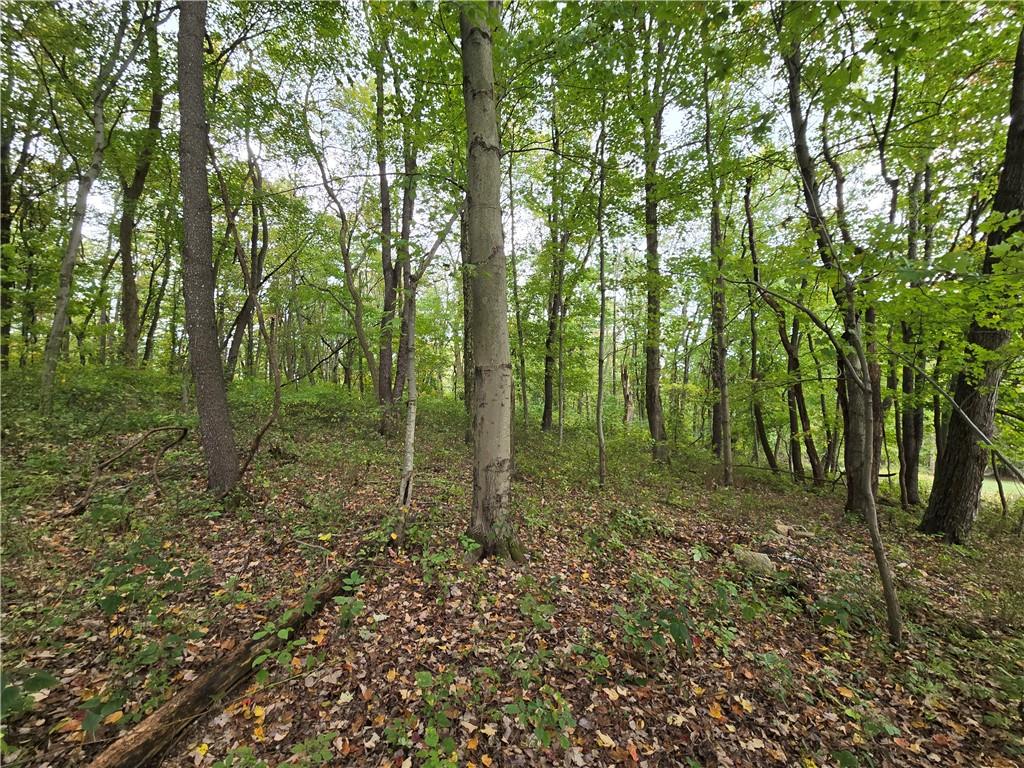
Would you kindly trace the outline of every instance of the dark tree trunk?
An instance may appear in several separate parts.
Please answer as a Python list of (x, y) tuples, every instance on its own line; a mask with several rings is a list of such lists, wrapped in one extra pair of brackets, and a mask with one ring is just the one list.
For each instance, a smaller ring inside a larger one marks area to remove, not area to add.
[(171, 260), (170, 245), (168, 244), (164, 256), (164, 262), (162, 278), (154, 301), (145, 343), (143, 358), (144, 363), (150, 362), (154, 353), (156, 332), (160, 316), (160, 310), (165, 294), (171, 270)]
[(660, 394), (660, 327), (661, 315), (660, 308), (661, 286), (660, 263), (658, 245), (658, 216), (654, 174), (656, 169), (651, 165), (648, 172), (648, 179), (645, 183), (646, 270), (647, 290), (646, 330), (644, 350), (645, 356), (645, 395), (644, 402), (651, 439), (653, 456), (656, 460), (663, 461), (669, 457)]
[(375, 126), (375, 149), (378, 168), (379, 198), (381, 213), (381, 255), (383, 286), (383, 302), (380, 323), (377, 384), (378, 388), (378, 401), (383, 404), (390, 404), (392, 400), (392, 390), (393, 322), (396, 314), (397, 288), (400, 273), (392, 259), (392, 223), (391, 196), (386, 167), (385, 137), (384, 70), (382, 45), (378, 44), (375, 54), (376, 97)]
[(209, 488), (219, 492), (229, 491), (237, 484), (239, 477), (239, 461), (229, 414), (215, 318), (211, 203), (208, 185), (207, 154), (208, 134), (203, 75), (204, 61), (203, 57), (207, 3), (203, 0), (181, 5), (178, 38), (178, 60), (180, 127), (180, 157), (184, 238), (183, 261), (183, 283), (191, 368), (195, 384), (200, 436), (207, 465)]
[(561, 200), (559, 195), (560, 173), (559, 167), (560, 135), (557, 119), (557, 104), (552, 104), (551, 131), (552, 145), (551, 200), (548, 221), (550, 233), (551, 267), (547, 308), (547, 329), (545, 339), (543, 402), (541, 429), (548, 432), (553, 426), (554, 394), (554, 382), (557, 348), (561, 334), (560, 322), (563, 312), (563, 296), (565, 265), (565, 239), (561, 230)]
[[(964, 543), (968, 538), (977, 514), (980, 493), (988, 452), (978, 441), (978, 436), (964, 418), (960, 411), (986, 436), (992, 436), (998, 386), (1006, 363), (998, 353), (1009, 340), (1010, 332), (992, 324), (999, 321), (980, 315), (973, 320), (967, 335), (968, 348), (986, 351), (979, 362), (980, 376), (965, 370), (957, 373), (954, 398), (956, 406), (950, 416), (941, 462), (938, 466), (928, 505), (920, 525), (922, 532), (941, 533), (952, 543)], [(1024, 209), (1024, 28), (1018, 38), (1010, 102), (1010, 122), (1007, 135), (1005, 157), (992, 207), (994, 212), (1004, 214)], [(1000, 260), (999, 245), (1024, 230), (1024, 223), (1019, 220), (999, 227), (988, 234), (981, 275), (991, 276)]]
[(141, 329), (133, 252), (138, 206), (143, 194), (155, 147), (160, 135), (160, 123), (164, 98), (156, 23), (156, 18), (159, 14), (159, 2), (143, 24), (149, 50), (148, 68), (151, 90), (150, 106), (146, 130), (136, 157), (133, 175), (130, 182), (122, 181), (122, 210), (118, 231), (122, 278), (121, 311), (123, 329), (122, 350), (122, 361), (129, 366), (134, 366), (137, 361), (139, 340)]
[[(775, 453), (769, 441), (765, 425), (759, 389), (760, 376), (758, 366), (758, 342), (757, 319), (751, 294), (749, 313), (751, 348), (750, 374), (752, 387), (754, 427), (757, 441), (760, 443), (767, 462), (773, 472), (778, 472), (778, 465)], [(760, 284), (760, 276), (751, 197), (753, 180), (749, 175), (745, 180), (744, 193), (744, 208), (747, 242), (751, 258), (753, 281)]]

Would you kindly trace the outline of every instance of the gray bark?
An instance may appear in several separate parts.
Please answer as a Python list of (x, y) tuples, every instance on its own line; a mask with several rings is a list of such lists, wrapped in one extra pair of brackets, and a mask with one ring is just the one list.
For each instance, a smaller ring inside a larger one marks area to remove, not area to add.
[(207, 4), (204, 0), (182, 4), (180, 11), (178, 50), (180, 133), (179, 155), (183, 204), (183, 283), (190, 362), (195, 385), (201, 443), (206, 461), (209, 488), (220, 493), (229, 491), (237, 484), (239, 477), (239, 460), (229, 413), (215, 317), (212, 253), (213, 249), (211, 204), (208, 186), (207, 153), (208, 133), (203, 74), (203, 57)]
[(507, 285), (500, 203), (501, 172), (492, 57), (492, 40), (489, 18), (498, 18), (498, 3), (492, 1), (484, 8), (467, 4), (461, 6), (460, 21), (462, 52), (463, 87), (467, 124), (467, 167), (468, 193), (467, 222), (470, 265), (470, 291), (474, 310), (471, 325), (474, 373), (473, 412), (474, 464), (473, 506), (468, 535), (480, 545), (476, 555), (521, 558), (521, 549), (515, 537), (510, 514), (512, 381), (507, 314)]

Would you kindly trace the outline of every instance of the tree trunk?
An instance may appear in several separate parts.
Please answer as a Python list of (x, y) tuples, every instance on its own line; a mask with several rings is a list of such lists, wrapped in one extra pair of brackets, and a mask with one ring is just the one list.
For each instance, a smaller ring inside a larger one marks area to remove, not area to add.
[[(1010, 339), (1010, 331), (991, 324), (999, 320), (975, 316), (967, 334), (969, 350), (985, 350), (979, 362), (980, 376), (964, 369), (957, 374), (954, 399), (957, 406), (951, 414), (947, 428), (941, 462), (938, 466), (928, 505), (919, 529), (928, 533), (943, 533), (951, 543), (963, 543), (968, 539), (976, 517), (987, 454), (985, 447), (978, 444), (977, 436), (960, 411), (964, 414), (987, 436), (992, 436), (998, 388), (1006, 363), (998, 353)], [(1010, 117), (1004, 161), (992, 207), (996, 214), (1006, 214), (1024, 209), (1024, 28), (1018, 39), (1010, 102)], [(1011, 220), (1009, 224), (1003, 223), (988, 234), (981, 275), (992, 275), (1001, 258), (998, 254), (1000, 245), (1024, 230), (1024, 222)]]
[(560, 372), (561, 359), (556, 360), (556, 343), (561, 350), (561, 320), (563, 316), (563, 296), (565, 265), (565, 242), (561, 228), (561, 200), (559, 195), (560, 171), (558, 162), (560, 154), (560, 134), (557, 119), (557, 104), (553, 102), (551, 112), (552, 163), (551, 182), (551, 197), (549, 221), (551, 256), (551, 266), (547, 312), (547, 330), (545, 340), (543, 403), (541, 429), (547, 431), (553, 428), (554, 392), (554, 381), (556, 361)]
[[(770, 469), (774, 472), (778, 472), (778, 465), (776, 457), (768, 438), (765, 426), (759, 388), (760, 376), (758, 366), (758, 338), (756, 317), (752, 296), (750, 300), (749, 316), (751, 347), (750, 374), (752, 389), (754, 426), (756, 440), (760, 443)], [(760, 283), (760, 277), (751, 198), (753, 178), (749, 176), (745, 178), (744, 195), (744, 209), (747, 234), (747, 242), (751, 257), (754, 283)]]
[(136, 157), (134, 171), (130, 183), (122, 182), (122, 210), (118, 232), (122, 277), (121, 311), (124, 336), (122, 340), (122, 359), (126, 366), (134, 366), (137, 361), (139, 337), (141, 333), (133, 249), (138, 205), (143, 195), (155, 147), (160, 135), (160, 123), (164, 99), (156, 18), (159, 14), (159, 2), (150, 15), (145, 19), (144, 26), (149, 52), (148, 67), (151, 89), (151, 97), (146, 131)]
[(183, 286), (191, 368), (195, 385), (201, 442), (207, 465), (209, 487), (216, 492), (228, 492), (239, 480), (239, 460), (229, 413), (216, 328), (212, 260), (212, 218), (206, 165), (208, 134), (203, 75), (203, 50), (207, 4), (204, 0), (183, 4), (180, 10), (178, 56), (180, 129), (180, 167), (183, 202)]
[(156, 332), (160, 316), (160, 310), (165, 294), (171, 270), (171, 262), (170, 243), (168, 242), (164, 256), (163, 272), (153, 307), (145, 342), (143, 358), (144, 363), (150, 362), (154, 353)]
[(718, 393), (714, 416), (714, 432), (719, 440), (716, 446), (723, 467), (723, 484), (730, 487), (733, 483), (733, 468), (731, 434), (731, 426), (726, 359), (727, 350), (725, 333), (726, 315), (723, 240), (721, 226), (721, 184), (716, 175), (712, 144), (711, 109), (707, 67), (703, 72), (705, 124), (704, 141), (707, 169), (711, 191), (710, 236), (711, 256), (715, 266), (715, 279), (712, 294), (712, 343), (711, 347), (712, 381)]
[[(846, 347), (833, 342), (843, 371), (843, 382), (846, 388), (844, 409), (846, 433), (847, 510), (863, 515), (868, 525), (872, 548), (883, 590), (890, 640), (894, 646), (902, 646), (902, 621), (896, 592), (878, 526), (872, 475), (872, 378), (864, 348), (856, 304), (856, 285), (852, 277), (846, 274), (836, 254), (824, 219), (815, 166), (807, 144), (807, 119), (801, 103), (801, 58), (799, 42), (792, 41), (783, 56), (787, 77), (789, 110), (794, 138), (793, 145), (809, 224), (816, 237), (816, 244), (823, 266), (835, 274), (832, 290), (838, 308), (842, 315)], [(772, 11), (780, 40), (786, 40), (783, 31), (785, 7)], [(841, 177), (836, 173), (837, 213), (842, 199)]]
[(652, 441), (652, 454), (656, 461), (668, 460), (668, 453), (660, 393), (660, 322), (661, 280), (658, 235), (658, 207), (656, 174), (661, 132), (661, 111), (655, 119), (656, 126), (654, 138), (650, 139), (645, 149), (648, 159), (645, 165), (644, 205), (646, 238), (646, 307), (645, 360), (645, 405), (649, 430)]
[(406, 371), (405, 382), (407, 397), (403, 459), (397, 498), (397, 502), (401, 512), (407, 514), (413, 498), (413, 481), (415, 461), (415, 439), (417, 403), (417, 380), (415, 354), (416, 336), (416, 285), (411, 280), (406, 287), (403, 305), (403, 315), (406, 327), (407, 341), (405, 348), (406, 361), (405, 366)]
[[(248, 162), (253, 184), (253, 197), (250, 208), (251, 220), (248, 255), (242, 247), (233, 215), (229, 224), (234, 240), (234, 249), (246, 289), (246, 298), (231, 328), (225, 370), (226, 381), (230, 382), (234, 379), (245, 333), (251, 327), (257, 305), (259, 293), (264, 281), (263, 274), (266, 255), (270, 244), (269, 224), (263, 197), (263, 176), (251, 149), (248, 153)], [(221, 189), (226, 212), (229, 204), (227, 187), (222, 183)]]
[(510, 258), (513, 305), (515, 317), (517, 340), (517, 356), (518, 360), (523, 422), (524, 426), (528, 423), (528, 395), (526, 373), (525, 345), (522, 314), (518, 288), (518, 275), (517, 254), (515, 246), (515, 199), (513, 181), (513, 154), (509, 154), (508, 183), (509, 187), (510, 223)]
[(599, 485), (603, 487), (606, 479), (607, 471), (607, 461), (604, 428), (603, 405), (605, 378), (605, 338), (607, 293), (606, 288), (606, 264), (604, 220), (606, 174), (605, 147), (606, 136), (604, 112), (606, 105), (603, 100), (598, 146), (600, 168), (596, 222), (599, 244), (599, 288), (600, 296), (599, 313), (598, 368), (596, 412), (596, 424), (598, 448), (598, 473)]
[(630, 386), (628, 368), (628, 361), (624, 359), (621, 368), (621, 380), (623, 399), (623, 424), (630, 424), (634, 422), (635, 418), (634, 402), (632, 390)]
[[(473, 339), (471, 330), (473, 321), (473, 297), (471, 289), (472, 274), (468, 222), (468, 210), (464, 210), (460, 217), (460, 252), (462, 265), (461, 274), (461, 282), (463, 302), (463, 331), (462, 335), (463, 349), (463, 399), (466, 412), (472, 416), (473, 402), (474, 370)], [(467, 443), (471, 440), (472, 430), (467, 431)]]
[(472, 332), (474, 378), (473, 407), (474, 469), (473, 506), (468, 535), (479, 544), (478, 558), (494, 556), (521, 560), (522, 552), (514, 532), (510, 512), (512, 383), (507, 314), (507, 279), (500, 204), (501, 171), (492, 58), (492, 38), (489, 20), (499, 18), (499, 3), (490, 1), (486, 6), (461, 5), (460, 18), (463, 85), (467, 125), (468, 235), (471, 270), (470, 288), (473, 309)]
[(391, 197), (387, 174), (384, 129), (384, 70), (382, 45), (378, 44), (374, 57), (376, 88), (374, 133), (376, 158), (378, 168), (379, 196), (381, 215), (381, 256), (383, 283), (383, 302), (380, 323), (377, 384), (378, 388), (378, 401), (382, 404), (389, 404), (392, 399), (392, 341), (399, 272), (392, 261), (392, 226)]

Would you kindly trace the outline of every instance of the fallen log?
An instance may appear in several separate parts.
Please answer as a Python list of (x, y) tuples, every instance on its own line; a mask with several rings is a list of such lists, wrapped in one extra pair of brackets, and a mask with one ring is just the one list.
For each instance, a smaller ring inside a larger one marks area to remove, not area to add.
[[(258, 656), (276, 651), (285, 641), (274, 631), (258, 640), (250, 639), (214, 663), (212, 667), (175, 695), (166, 703), (118, 739), (93, 760), (90, 768), (138, 768), (147, 764), (171, 745), (176, 737), (194, 720), (210, 711), (234, 688), (254, 673), (253, 662)], [(370, 551), (362, 546), (354, 561), (331, 574), (298, 605), (284, 612), (276, 623), (277, 629), (289, 628), (293, 637), (331, 598), (353, 590), (346, 582), (352, 574), (371, 559)]]

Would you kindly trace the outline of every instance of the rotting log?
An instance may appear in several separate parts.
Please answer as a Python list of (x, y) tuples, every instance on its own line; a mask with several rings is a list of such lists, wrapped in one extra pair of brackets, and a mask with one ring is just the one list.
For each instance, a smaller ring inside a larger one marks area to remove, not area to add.
[[(118, 739), (93, 760), (90, 768), (138, 768), (146, 765), (170, 746), (178, 735), (192, 722), (216, 708), (228, 693), (254, 673), (253, 662), (260, 655), (274, 652), (285, 642), (275, 631), (259, 640), (250, 639), (215, 662), (212, 667), (200, 675), (185, 688), (172, 696), (170, 700)], [(354, 560), (328, 577), (298, 605), (284, 612), (276, 624), (278, 629), (290, 628), (293, 636), (333, 597), (353, 590), (345, 581), (371, 558), (371, 549), (361, 546)]]

